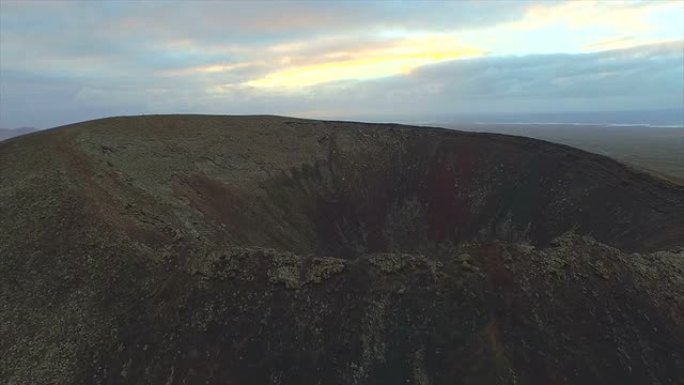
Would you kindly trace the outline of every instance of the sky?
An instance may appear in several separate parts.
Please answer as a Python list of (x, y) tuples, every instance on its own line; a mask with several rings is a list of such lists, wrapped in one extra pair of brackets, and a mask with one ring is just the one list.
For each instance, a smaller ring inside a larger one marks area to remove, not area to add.
[(658, 1), (426, 1), (249, 1), (20, 1), (0, 0), (0, 127), (11, 128), (25, 126), (44, 128), (107, 116), (168, 113), (270, 114), (329, 119), (404, 121), (456, 114), (529, 113), (570, 113), (578, 111), (603, 111), (684, 109), (684, 0)]

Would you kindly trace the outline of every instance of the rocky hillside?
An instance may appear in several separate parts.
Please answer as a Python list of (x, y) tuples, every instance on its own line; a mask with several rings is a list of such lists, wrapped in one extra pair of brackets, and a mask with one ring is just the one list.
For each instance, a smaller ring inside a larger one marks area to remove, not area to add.
[(312, 121), (278, 117), (151, 116), (102, 119), (0, 142), (0, 352), (0, 383), (112, 384), (121, 383), (180, 384), (681, 384), (684, 372), (684, 188), (632, 170), (612, 160), (564, 146), (523, 138), (394, 125)]

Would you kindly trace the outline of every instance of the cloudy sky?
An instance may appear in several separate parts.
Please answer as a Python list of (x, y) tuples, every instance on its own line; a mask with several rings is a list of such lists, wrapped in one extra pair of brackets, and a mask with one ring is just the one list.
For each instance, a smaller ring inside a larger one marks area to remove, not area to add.
[(227, 2), (217, 1), (20, 1), (0, 0), (0, 127), (32, 126), (43, 128), (104, 116), (160, 113), (279, 114), (313, 118), (410, 120), (414, 117), (467, 113), (554, 112), (668, 109), (684, 108), (684, 1), (456, 1), (442, 2), (378, 1)]

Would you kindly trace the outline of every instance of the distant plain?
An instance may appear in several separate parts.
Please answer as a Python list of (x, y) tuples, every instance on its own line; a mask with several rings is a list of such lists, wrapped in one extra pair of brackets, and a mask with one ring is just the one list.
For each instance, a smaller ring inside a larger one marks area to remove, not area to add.
[(433, 125), (467, 131), (495, 133), (529, 137), (567, 145), (591, 152), (608, 156), (638, 169), (652, 173), (679, 184), (684, 184), (684, 127), (670, 127), (635, 125), (564, 124), (490, 123), (479, 124), (475, 123), (430, 123)]

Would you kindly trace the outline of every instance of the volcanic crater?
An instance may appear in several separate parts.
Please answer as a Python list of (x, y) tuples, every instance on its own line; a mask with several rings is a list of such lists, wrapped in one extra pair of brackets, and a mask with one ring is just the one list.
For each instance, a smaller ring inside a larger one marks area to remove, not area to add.
[(679, 384), (684, 374), (684, 187), (636, 171), (608, 158), (560, 145), (520, 137), (388, 124), (318, 121), (271, 116), (220, 116), (170, 115), (111, 118), (85, 122), (0, 142), (0, 271), (3, 302), (0, 318), (0, 377), (3, 383), (330, 384)]

